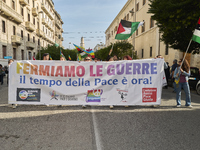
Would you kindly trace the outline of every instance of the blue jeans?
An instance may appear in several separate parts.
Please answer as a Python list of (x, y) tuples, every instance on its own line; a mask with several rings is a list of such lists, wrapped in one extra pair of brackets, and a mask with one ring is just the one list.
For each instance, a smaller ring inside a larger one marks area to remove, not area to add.
[(176, 97), (177, 105), (181, 105), (181, 89), (183, 88), (185, 92), (186, 96), (186, 101), (185, 106), (187, 106), (191, 105), (191, 103), (190, 90), (188, 82), (180, 83), (180, 81), (177, 88), (176, 86)]

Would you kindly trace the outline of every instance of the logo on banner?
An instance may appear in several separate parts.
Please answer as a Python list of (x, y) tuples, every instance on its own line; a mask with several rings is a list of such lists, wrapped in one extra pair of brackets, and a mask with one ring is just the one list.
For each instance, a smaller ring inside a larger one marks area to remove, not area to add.
[(40, 97), (41, 89), (26, 88), (17, 88), (17, 101), (25, 101), (36, 102), (40, 102)]
[(51, 97), (51, 100), (56, 99), (54, 100), (58, 100), (57, 97), (60, 96), (56, 94), (56, 91), (52, 90), (54, 91), (50, 92), (49, 93)]
[(142, 102), (145, 103), (152, 102), (156, 102), (157, 100), (157, 88), (143, 88), (142, 91)]
[(101, 102), (101, 96), (103, 93), (103, 89), (95, 89), (91, 90), (88, 90), (87, 95), (86, 102)]
[(126, 101), (126, 97), (128, 94), (128, 90), (122, 90), (118, 88), (117, 89), (119, 95), (120, 95), (122, 103), (123, 102), (128, 102)]

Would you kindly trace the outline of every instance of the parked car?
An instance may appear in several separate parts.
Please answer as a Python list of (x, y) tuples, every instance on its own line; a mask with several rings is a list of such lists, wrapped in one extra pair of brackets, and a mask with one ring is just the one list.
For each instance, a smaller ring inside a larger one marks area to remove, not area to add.
[(198, 93), (200, 96), (200, 75), (199, 68), (195, 67), (190, 67), (190, 70), (191, 74), (189, 78), (189, 84), (191, 88), (197, 91), (197, 95)]
[(196, 86), (196, 90), (198, 95), (200, 95), (200, 81), (199, 81)]

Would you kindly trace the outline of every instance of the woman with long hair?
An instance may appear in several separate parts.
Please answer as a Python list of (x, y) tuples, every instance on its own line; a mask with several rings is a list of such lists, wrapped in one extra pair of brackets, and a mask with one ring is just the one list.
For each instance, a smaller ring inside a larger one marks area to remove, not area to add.
[[(185, 106), (191, 108), (192, 108), (191, 103), (190, 88), (188, 82), (188, 78), (190, 75), (190, 66), (187, 60), (180, 59), (178, 63), (179, 63), (179, 67), (178, 67), (175, 69), (174, 76), (176, 84), (176, 95), (177, 107), (181, 107), (181, 89), (183, 88), (185, 92), (186, 96), (186, 101)], [(181, 65), (182, 63), (182, 67)]]

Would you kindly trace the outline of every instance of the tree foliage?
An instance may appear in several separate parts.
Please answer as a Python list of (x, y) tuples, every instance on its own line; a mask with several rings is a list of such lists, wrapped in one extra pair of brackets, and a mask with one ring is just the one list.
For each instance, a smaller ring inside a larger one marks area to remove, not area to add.
[[(57, 48), (54, 44), (53, 46), (49, 46), (44, 48), (42, 48), (41, 53), (41, 60), (44, 53), (49, 53), (49, 54), (52, 58), (54, 60), (60, 60), (60, 51), (61, 49), (63, 53), (67, 60), (68, 60), (68, 56), (70, 55), (71, 59), (75, 61), (77, 60), (77, 52), (79, 52), (75, 49), (71, 50), (67, 49), (63, 49), (63, 48), (58, 46)], [(37, 60), (39, 60), (39, 52), (36, 57)]]
[[(120, 42), (114, 43), (113, 48), (113, 52), (112, 50), (111, 56), (117, 55), (119, 59), (120, 59), (124, 58), (122, 57), (126, 55), (132, 56), (133, 44), (132, 46), (129, 42), (125, 41)], [(112, 45), (111, 45), (107, 47), (97, 51), (96, 53), (95, 51), (95, 57), (100, 59), (104, 61), (106, 61), (110, 51), (112, 47)], [(134, 51), (133, 55), (133, 59), (137, 59), (137, 57)]]
[[(200, 4), (199, 0), (150, 0), (150, 8), (148, 12), (153, 14), (152, 19), (156, 20), (157, 24), (160, 29), (160, 31), (162, 34), (161, 40), (163, 41), (171, 47), (175, 49), (179, 49), (181, 51), (186, 51), (188, 45), (198, 20), (200, 16)], [(199, 52), (200, 44), (196, 43), (197, 42), (192, 42), (190, 47), (189, 52), (197, 53)]]

